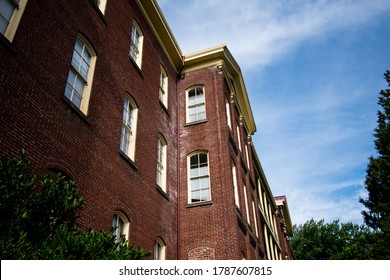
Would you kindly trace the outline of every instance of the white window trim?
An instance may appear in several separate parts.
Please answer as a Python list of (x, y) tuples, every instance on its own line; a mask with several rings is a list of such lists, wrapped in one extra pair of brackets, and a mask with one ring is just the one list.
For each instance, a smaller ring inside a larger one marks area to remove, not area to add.
[(229, 102), (228, 98), (225, 97), (226, 110), (227, 118), (227, 123), (229, 128), (232, 129), (231, 122), (230, 104), (230, 102)]
[[(144, 36), (138, 24), (134, 21), (133, 22), (131, 29), (131, 34), (130, 45), (129, 56), (137, 65), (141, 70), (142, 60), (143, 48), (143, 44)], [(135, 46), (134, 39), (133, 35), (135, 31), (138, 36), (138, 45), (136, 48), (136, 52), (132, 51), (132, 47), (133, 49)]]
[(4, 34), (3, 34), (5, 38), (7, 38), (11, 43), (13, 40), (15, 35), (22, 16), (25, 10), (28, 0), (20, 0), (20, 1), (17, 7), (15, 8), (13, 13), (11, 17), (8, 25), (6, 30)]
[(250, 164), (250, 160), (249, 156), (248, 147), (246, 143), (245, 142), (245, 146), (246, 160), (248, 169), (251, 169)]
[(168, 76), (166, 71), (162, 65), (160, 65), (160, 72), (159, 91), (159, 98), (166, 108), (168, 108)]
[[(115, 217), (117, 221), (119, 217), (123, 222), (124, 223), (123, 230), (120, 234), (125, 236), (125, 239), (128, 240), (129, 240), (129, 235), (130, 223), (128, 219), (123, 213), (119, 211), (115, 211), (113, 214), (112, 219), (113, 221)], [(115, 236), (118, 237), (118, 228), (117, 228), (114, 233)], [(112, 225), (114, 228), (114, 224), (112, 221)], [(116, 220), (116, 224), (117, 226), (117, 222)]]
[[(163, 136), (159, 134), (158, 136), (157, 147), (157, 169), (156, 182), (159, 187), (165, 192), (167, 191), (166, 181), (167, 175), (167, 145), (165, 140)], [(160, 160), (160, 154), (162, 154), (161, 162)], [(157, 176), (161, 173), (161, 177)], [(159, 183), (159, 179), (160, 177), (160, 181)], [(161, 149), (162, 151), (159, 150)]]
[[(206, 105), (206, 97), (205, 86), (203, 85), (194, 85), (186, 90), (186, 123), (194, 123), (203, 121), (207, 119), (206, 110), (207, 112)], [(190, 107), (189, 102), (189, 92), (197, 88), (202, 88), (204, 100), (202, 103), (196, 103), (195, 105), (191, 105), (191, 107), (196, 107), (200, 105), (204, 105), (204, 118), (195, 120), (196, 121), (190, 121), (189, 111)]]
[[(78, 36), (74, 45), (73, 51), (72, 54), (72, 60), (73, 62), (73, 55), (75, 50), (76, 42), (79, 41), (83, 44), (91, 57), (87, 78), (85, 80), (76, 68), (73, 65), (71, 61), (71, 63), (70, 68), (68, 74), (72, 71), (76, 73), (76, 75), (84, 81), (84, 89), (83, 87), (81, 102), (79, 107), (75, 104), (76, 107), (82, 112), (86, 115), (88, 114), (89, 104), (94, 73), (95, 69), (96, 61), (96, 54), (90, 43), (81, 35), (78, 35)], [(71, 104), (74, 104), (72, 100), (68, 99), (73, 103)], [(68, 79), (67, 84), (66, 88), (68, 85)]]
[(247, 221), (249, 225), (251, 224), (250, 217), (248, 202), (247, 195), (247, 190), (245, 184), (244, 186), (244, 197), (245, 205), (246, 215)]
[(261, 184), (261, 180), (259, 178), (258, 180), (258, 193), (260, 205), (261, 209), (264, 209), (263, 198), (263, 193)]
[(97, 0), (97, 3), (96, 4), (94, 3), (99, 9), (103, 15), (105, 12), (105, 11), (107, 0)]
[[(206, 201), (210, 201), (212, 200), (211, 191), (211, 185), (210, 166), (209, 153), (205, 151), (196, 151), (187, 156), (187, 178), (188, 200), (188, 204), (192, 204), (201, 203)], [(207, 156), (207, 169), (208, 175), (207, 173), (208, 181), (208, 186), (209, 196), (209, 200), (203, 200), (195, 202), (192, 202), (192, 198), (191, 181), (191, 164), (190, 160), (192, 156), (196, 155), (199, 154), (206, 154)]]
[[(166, 246), (164, 241), (160, 238), (156, 238), (154, 242), (154, 260), (165, 260), (166, 258)], [(160, 248), (161, 251), (159, 252), (158, 248)]]
[(252, 197), (252, 206), (253, 216), (255, 227), (256, 236), (259, 237), (258, 226), (257, 221), (257, 217), (255, 203)]
[(129, 106), (133, 107), (132, 108), (131, 113), (132, 124), (131, 122), (131, 133), (128, 143), (127, 141), (128, 151), (124, 150), (124, 147), (122, 143), (125, 141), (122, 130), (124, 125), (123, 120), (123, 116), (125, 109), (124, 107), (125, 101), (123, 103), (122, 123), (121, 130), (120, 147), (121, 151), (125, 154), (133, 161), (135, 161), (136, 140), (137, 128), (138, 108), (133, 98), (129, 95), (125, 95), (125, 99), (129, 100)]
[(238, 144), (240, 151), (242, 151), (241, 144), (241, 139), (240, 126), (238, 123), (236, 128), (237, 132)]
[(238, 187), (237, 174), (236, 167), (233, 161), (232, 162), (232, 175), (233, 179), (234, 193), (235, 203), (238, 208), (240, 208), (239, 194)]

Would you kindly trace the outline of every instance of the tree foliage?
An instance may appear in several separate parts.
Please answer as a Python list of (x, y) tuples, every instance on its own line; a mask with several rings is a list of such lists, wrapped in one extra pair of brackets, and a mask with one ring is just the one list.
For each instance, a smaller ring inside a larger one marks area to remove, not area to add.
[(90, 259), (94, 260), (103, 259), (146, 259), (151, 253), (130, 245), (122, 238), (116, 238), (113, 234), (114, 229), (97, 232), (93, 230), (83, 231), (76, 227), (77, 212), (82, 209), (85, 202), (83, 198), (77, 194), (77, 189), (74, 182), (59, 174), (58, 178), (53, 180), (48, 174), (38, 175), (32, 174), (32, 164), (27, 158), (26, 152), (22, 151), (19, 158), (0, 161), (0, 259)]
[(330, 223), (326, 223), (323, 219), (319, 221), (311, 219), (301, 226), (294, 225), (293, 230), (293, 236), (291, 242), (293, 251), (297, 259), (306, 260), (347, 260), (370, 259), (374, 258), (373, 251), (372, 233), (370, 232), (369, 228), (363, 225), (360, 226), (352, 223), (340, 223), (338, 219)]
[[(370, 157), (367, 169), (367, 173), (365, 181), (365, 185), (368, 195), (368, 199), (359, 199), (368, 210), (362, 212), (366, 224), (373, 229), (377, 231), (378, 255), (382, 258), (390, 259), (390, 250), (388, 244), (390, 244), (390, 88), (385, 90), (380, 90), (378, 103), (381, 107), (377, 114), (379, 119), (377, 121), (378, 125), (374, 132), (375, 139), (374, 143), (378, 154), (376, 157)], [(384, 75), (389, 87), (390, 87), (390, 71), (386, 71)]]

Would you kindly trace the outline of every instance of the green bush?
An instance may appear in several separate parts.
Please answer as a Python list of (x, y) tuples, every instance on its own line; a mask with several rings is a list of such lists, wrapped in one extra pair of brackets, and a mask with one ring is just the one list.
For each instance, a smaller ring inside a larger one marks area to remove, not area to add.
[(108, 259), (112, 260), (123, 259), (129, 260), (134, 259), (145, 259), (152, 253), (131, 245), (122, 237), (118, 240), (113, 234), (114, 229), (97, 232), (93, 230), (83, 231), (76, 227), (77, 212), (84, 206), (85, 201), (77, 192), (77, 188), (74, 182), (59, 173), (57, 179), (52, 179), (48, 174), (36, 175), (32, 173), (32, 164), (27, 158), (26, 151), (21, 151), (19, 158), (0, 161), (0, 213), (1, 217), (0, 224), (0, 259), (70, 259), (79, 260), (83, 259), (96, 260)]

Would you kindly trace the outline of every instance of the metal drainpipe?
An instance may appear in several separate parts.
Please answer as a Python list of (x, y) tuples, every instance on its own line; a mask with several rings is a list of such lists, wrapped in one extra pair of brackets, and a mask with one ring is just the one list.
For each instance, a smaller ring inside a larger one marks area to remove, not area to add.
[(180, 128), (180, 111), (179, 109), (180, 105), (179, 101), (178, 82), (182, 79), (181, 77), (182, 71), (184, 67), (184, 56), (182, 56), (182, 64), (176, 79), (176, 90), (177, 114), (177, 168), (177, 258), (179, 261), (180, 257), (180, 204), (180, 178), (181, 180), (180, 171), (180, 134), (179, 136)]

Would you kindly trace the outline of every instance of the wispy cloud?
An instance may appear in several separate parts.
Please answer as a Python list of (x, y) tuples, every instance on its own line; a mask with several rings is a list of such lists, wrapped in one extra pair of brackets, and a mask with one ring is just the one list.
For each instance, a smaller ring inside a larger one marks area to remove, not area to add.
[[(312, 217), (318, 219), (362, 222), (361, 214), (362, 206), (357, 200), (366, 196), (363, 184), (367, 159), (373, 151), (372, 131), (376, 124), (376, 103), (375, 94), (386, 85), (379, 83), (390, 59), (390, 51), (387, 51), (390, 34), (386, 28), (389, 20), (390, 0), (281, 0), (277, 1), (259, 0), (238, 1), (234, 0), (158, 0), (183, 51), (188, 53), (226, 43), (242, 69), (258, 130), (253, 139), (262, 164), (274, 195), (287, 194), (293, 223), (303, 223)], [(370, 34), (365, 28), (380, 20), (384, 25), (378, 34)], [(374, 46), (376, 42), (380, 43), (378, 51)]]
[(365, 0), (315, 0), (311, 1), (301, 0), (283, 0), (279, 1), (253, 0), (240, 1), (230, 0), (203, 0), (177, 1), (171, 6), (168, 0), (158, 0), (162, 7), (169, 5), (168, 13), (175, 13), (169, 20), (184, 52), (193, 52), (226, 42), (233, 53), (243, 67), (250, 67), (267, 65), (282, 57), (297, 45), (307, 40), (320, 40), (326, 33), (360, 24), (370, 19), (377, 14), (390, 9), (390, 2), (386, 0), (369, 1)]

